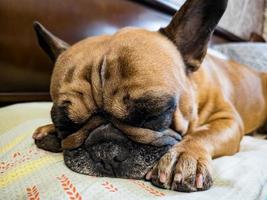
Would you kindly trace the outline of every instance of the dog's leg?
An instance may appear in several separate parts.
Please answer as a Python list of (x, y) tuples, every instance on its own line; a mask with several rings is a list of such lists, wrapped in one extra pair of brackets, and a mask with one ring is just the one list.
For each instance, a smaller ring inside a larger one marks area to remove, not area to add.
[(61, 144), (61, 139), (57, 137), (56, 130), (54, 124), (49, 124), (40, 127), (36, 129), (32, 136), (35, 141), (35, 143), (39, 148), (53, 152), (60, 152), (62, 151)]
[(47, 124), (49, 125), (45, 125), (40, 127), (35, 130), (32, 136), (32, 138), (36, 140), (40, 140), (44, 138), (46, 136), (50, 134), (55, 134), (56, 132), (54, 124)]
[[(266, 109), (265, 110), (265, 123), (256, 131), (259, 132), (261, 134), (267, 134), (267, 73), (262, 72), (261, 74), (263, 87), (263, 91), (265, 98)], [(267, 136), (264, 138), (267, 139)]]
[(186, 192), (191, 192), (201, 190), (206, 190), (210, 188), (212, 184), (211, 169), (211, 159), (221, 156), (231, 155), (238, 152), (241, 139), (243, 135), (243, 124), (239, 116), (232, 106), (225, 104), (225, 105), (211, 114), (205, 124), (203, 124), (204, 128), (197, 129), (187, 134), (181, 142), (177, 144), (164, 155), (156, 166), (147, 174), (146, 178), (149, 180), (151, 179), (152, 183), (160, 187)]
[(106, 123), (106, 120), (99, 116), (95, 116), (91, 118), (81, 129), (65, 138), (66, 139), (63, 139), (61, 144), (63, 149), (74, 149), (82, 145), (89, 135), (91, 131), (95, 129), (99, 126)]

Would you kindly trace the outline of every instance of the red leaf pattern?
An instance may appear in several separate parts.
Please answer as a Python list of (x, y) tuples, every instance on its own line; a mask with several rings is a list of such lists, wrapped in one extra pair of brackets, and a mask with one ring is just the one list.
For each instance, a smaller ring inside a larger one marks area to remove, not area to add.
[(13, 154), (13, 158), (17, 158), (16, 157), (21, 155), (20, 152), (16, 152)]
[(1, 162), (0, 163), (0, 174), (2, 174), (8, 170), (14, 167), (31, 159), (35, 156), (37, 155), (37, 156), (41, 157), (47, 154), (47, 152), (39, 150), (36, 146), (36, 148), (30, 148), (28, 151), (24, 152), (14, 152), (9, 160)]
[(100, 185), (104, 186), (104, 188), (108, 190), (110, 192), (116, 192), (119, 190), (117, 188), (112, 185), (112, 184), (107, 181), (106, 181)]
[(59, 177), (56, 178), (61, 182), (62, 187), (70, 200), (82, 200), (82, 197), (79, 193), (76, 188), (71, 182), (66, 175), (64, 175), (64, 174)]
[(34, 185), (33, 187), (26, 188), (27, 195), (29, 200), (40, 200), (38, 188)]
[(141, 188), (145, 190), (151, 194), (153, 194), (155, 196), (165, 196), (165, 194), (145, 184), (144, 182), (140, 181), (133, 180), (132, 182), (137, 185)]

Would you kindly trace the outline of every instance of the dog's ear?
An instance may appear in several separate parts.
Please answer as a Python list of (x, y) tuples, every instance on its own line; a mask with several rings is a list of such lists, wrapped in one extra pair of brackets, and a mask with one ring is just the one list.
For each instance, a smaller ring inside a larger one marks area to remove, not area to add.
[(170, 39), (176, 45), (178, 49), (181, 53), (187, 66), (189, 71), (196, 71), (200, 66), (206, 54), (207, 49), (209, 40), (214, 30), (225, 11), (227, 6), (227, 0), (187, 0), (181, 8), (174, 16), (172, 20), (169, 25), (165, 28), (161, 28), (160, 31), (162, 33)]
[(35, 31), (37, 36), (40, 47), (46, 52), (53, 62), (55, 62), (58, 56), (69, 47), (69, 44), (68, 44), (55, 36), (45, 28), (38, 22), (34, 22), (33, 25)]

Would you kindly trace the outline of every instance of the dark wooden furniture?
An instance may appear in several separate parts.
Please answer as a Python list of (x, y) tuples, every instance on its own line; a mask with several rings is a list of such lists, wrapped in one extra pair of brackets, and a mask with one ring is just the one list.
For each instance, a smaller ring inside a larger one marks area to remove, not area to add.
[[(50, 100), (49, 91), (49, 83), (53, 67), (52, 63), (39, 47), (32, 27), (32, 22), (38, 20), (43, 24), (52, 32), (69, 43), (72, 44), (86, 37), (101, 34), (112, 34), (118, 29), (127, 26), (136, 26), (156, 30), (166, 25), (170, 20), (175, 9), (162, 4), (157, 4), (161, 1), (141, 0), (132, 1), (128, 0), (81, 0), (77, 1), (67, 0), (62, 1), (48, 0), (44, 1), (28, 0), (0, 0), (0, 25), (1, 29), (0, 34), (0, 105), (28, 101), (43, 101)], [(217, 37), (214, 37), (214, 41), (219, 42), (243, 40), (218, 29), (216, 31)]]

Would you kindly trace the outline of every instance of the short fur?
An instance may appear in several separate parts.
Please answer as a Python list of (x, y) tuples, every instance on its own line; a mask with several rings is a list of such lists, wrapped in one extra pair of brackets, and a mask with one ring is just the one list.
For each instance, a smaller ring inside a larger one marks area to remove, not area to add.
[[(132, 141), (139, 143), (161, 147), (165, 145), (174, 145), (159, 161), (145, 177), (154, 184), (161, 187), (186, 192), (205, 190), (211, 187), (212, 183), (211, 159), (219, 157), (232, 155), (239, 151), (240, 141), (244, 135), (266, 125), (266, 89), (267, 75), (253, 70), (232, 61), (225, 60), (211, 55), (205, 57), (209, 38), (223, 14), (227, 4), (227, 0), (188, 0), (167, 27), (155, 32), (145, 30), (137, 28), (123, 28), (113, 35), (99, 36), (86, 39), (68, 48), (57, 57), (51, 83), (51, 95), (55, 109), (63, 109), (52, 117), (56, 131), (61, 138), (70, 140), (63, 148), (79, 148), (90, 133), (88, 130), (86, 137), (81, 137), (80, 130), (87, 126), (93, 116), (100, 116), (112, 124)], [(61, 42), (53, 37), (46, 42), (52, 48), (57, 48)], [(37, 31), (43, 33), (42, 43), (47, 37), (47, 31), (36, 23)], [(47, 133), (43, 129), (39, 129), (33, 138), (39, 139)], [(180, 143), (176, 143), (178, 133), (184, 136)], [(72, 124), (69, 133), (64, 129)], [(171, 132), (169, 128), (173, 129), (176, 133)], [(72, 133), (77, 129), (79, 133)], [(59, 52), (54, 50), (49, 52)]]

